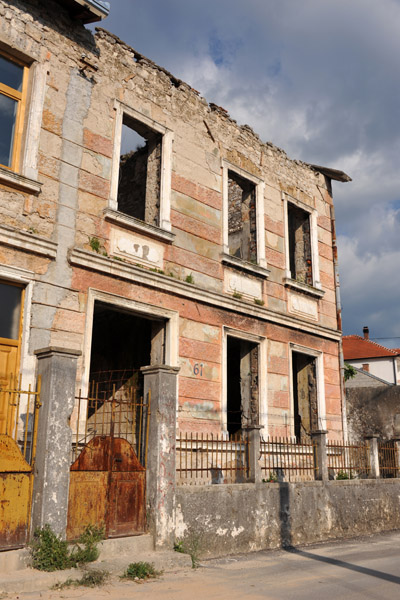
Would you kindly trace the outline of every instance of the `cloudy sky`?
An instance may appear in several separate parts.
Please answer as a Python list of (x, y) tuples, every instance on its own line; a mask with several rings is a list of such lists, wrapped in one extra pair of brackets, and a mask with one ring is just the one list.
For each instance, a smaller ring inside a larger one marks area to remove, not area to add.
[(338, 234), (344, 332), (362, 334), (362, 326), (368, 325), (373, 338), (399, 338), (380, 342), (400, 347), (400, 168), (400, 0), (201, 0), (112, 0), (110, 16), (101, 24), (139, 51), (187, 82), (210, 101), (222, 106), (239, 122), (251, 125), (265, 141), (271, 141), (286, 151), (290, 157), (343, 170), (352, 177), (353, 182), (344, 184), (333, 182)]

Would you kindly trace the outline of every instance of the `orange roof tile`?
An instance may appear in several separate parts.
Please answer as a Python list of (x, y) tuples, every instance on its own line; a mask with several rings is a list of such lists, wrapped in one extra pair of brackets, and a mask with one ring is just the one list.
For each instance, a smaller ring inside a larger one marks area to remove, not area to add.
[(386, 348), (372, 341), (356, 335), (350, 335), (348, 336), (343, 336), (343, 346), (344, 360), (375, 358), (394, 357), (400, 354), (400, 350), (396, 349), (394, 350)]

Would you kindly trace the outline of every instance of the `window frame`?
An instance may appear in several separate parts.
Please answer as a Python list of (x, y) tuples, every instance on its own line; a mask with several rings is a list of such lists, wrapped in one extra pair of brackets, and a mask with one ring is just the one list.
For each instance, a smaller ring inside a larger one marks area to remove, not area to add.
[[(173, 131), (164, 126), (133, 108), (119, 101), (115, 101), (114, 108), (116, 112), (114, 135), (114, 140), (112, 164), (111, 185), (109, 203), (109, 209), (121, 216), (121, 225), (125, 224), (127, 216), (129, 220), (129, 227), (135, 230), (135, 221), (137, 221), (137, 230), (143, 231), (145, 228), (163, 230), (167, 232), (171, 232), (171, 223), (170, 219), (171, 205), (171, 189), (172, 155)], [(142, 123), (151, 129), (162, 135), (161, 148), (161, 175), (160, 186), (159, 225), (157, 226), (124, 214), (118, 208), (119, 165), (120, 161), (121, 138), (124, 115)]]
[(29, 68), (27, 64), (0, 48), (0, 56), (13, 63), (23, 68), (22, 84), (22, 88), (21, 92), (4, 84), (0, 80), (0, 94), (10, 98), (18, 103), (17, 112), (14, 122), (14, 131), (12, 143), (11, 161), (11, 165), (5, 165), (1, 164), (0, 166), (10, 171), (18, 172), (20, 170), (22, 141), (27, 101), (27, 90), (28, 84)]
[(229, 229), (228, 225), (229, 219), (229, 196), (228, 175), (229, 171), (250, 182), (255, 185), (256, 221), (256, 238), (257, 266), (267, 269), (265, 242), (264, 203), (264, 196), (265, 184), (262, 179), (233, 164), (226, 160), (222, 160), (222, 180), (223, 212), (223, 254), (224, 261), (233, 265), (233, 266), (241, 264), (251, 266), (252, 264), (245, 260), (231, 255), (229, 251)]
[[(316, 296), (320, 297), (324, 294), (320, 280), (318, 241), (317, 219), (318, 215), (317, 210), (311, 207), (303, 202), (283, 193), (282, 198), (284, 206), (284, 220), (285, 242), (285, 284), (296, 289), (304, 291), (314, 292)], [(288, 212), (290, 203), (291, 204), (309, 214), (310, 232), (311, 258), (312, 264), (312, 285), (297, 281), (292, 275), (290, 265), (289, 229), (289, 223)]]

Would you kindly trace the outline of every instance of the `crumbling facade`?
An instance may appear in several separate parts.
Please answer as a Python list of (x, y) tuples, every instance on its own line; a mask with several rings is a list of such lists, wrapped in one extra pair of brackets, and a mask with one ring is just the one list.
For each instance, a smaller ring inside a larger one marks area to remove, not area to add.
[[(343, 435), (335, 236), (331, 180), (348, 181), (345, 173), (292, 160), (282, 150), (261, 140), (247, 125), (238, 125), (223, 108), (210, 104), (193, 89), (100, 27), (93, 36), (82, 24), (80, 9), (86, 11), (84, 20), (98, 20), (107, 13), (94, 2), (0, 0), (0, 95), (15, 103), (16, 111), (2, 117), (13, 131), (1, 151), (0, 296), (4, 318), (2, 338), (2, 378), (21, 372), (23, 387), (33, 383), (38, 372), (58, 386), (54, 360), (76, 385), (59, 407), (50, 384), (46, 393), (55, 401), (41, 421), (33, 506), (33, 524), (43, 524), (45, 514), (65, 532), (70, 457), (59, 459), (61, 440), (66, 443), (56, 422), (62, 416), (80, 431), (82, 416), (75, 397), (90, 397), (90, 384), (99, 372), (139, 372), (137, 386), (143, 395), (153, 385), (153, 408), (163, 414), (161, 399), (166, 397), (174, 415), (169, 427), (179, 432), (211, 433), (226, 437), (256, 426), (266, 440), (270, 434), (306, 440), (314, 430), (326, 430), (333, 440)], [(165, 497), (154, 481), (147, 482), (154, 500)], [(44, 499), (48, 488), (59, 490), (56, 501)], [(149, 435), (163, 437), (163, 426), (155, 424)], [(53, 424), (52, 445), (45, 446), (50, 420)], [(53, 471), (48, 471), (48, 460), (54, 460)], [(162, 463), (166, 472), (174, 466)]]

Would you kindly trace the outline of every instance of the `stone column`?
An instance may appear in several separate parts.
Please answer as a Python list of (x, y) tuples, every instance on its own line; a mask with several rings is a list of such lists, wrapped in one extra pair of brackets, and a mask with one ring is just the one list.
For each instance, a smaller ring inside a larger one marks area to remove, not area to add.
[(376, 479), (380, 478), (379, 456), (378, 449), (378, 435), (374, 434), (375, 435), (371, 435), (365, 436), (365, 440), (369, 441), (369, 459), (370, 469), (369, 478)]
[(42, 527), (47, 523), (59, 535), (65, 538), (68, 506), (69, 478), (72, 436), (69, 421), (75, 402), (75, 394), (77, 359), (81, 352), (57, 347), (51, 347), (35, 351), (38, 361), (38, 373), (41, 377), (41, 407), (39, 413), (38, 438), (36, 454), (32, 512), (32, 531), (37, 527)]
[(326, 440), (327, 430), (318, 430), (311, 432), (311, 439), (315, 444), (314, 458), (316, 470), (315, 475), (316, 480), (328, 481), (329, 477), (328, 472), (327, 447)]
[(394, 445), (395, 461), (395, 477), (400, 477), (400, 438), (395, 437), (397, 438), (393, 438)]
[(252, 425), (254, 426), (243, 427), (243, 431), (247, 431), (248, 449), (248, 459), (249, 477), (249, 481), (256, 483), (260, 482), (262, 478), (262, 474), (259, 462), (261, 447), (261, 440), (260, 431), (263, 426), (256, 425)]
[(151, 410), (149, 434), (147, 468), (147, 502), (149, 526), (154, 538), (156, 548), (173, 546), (175, 531), (175, 499), (176, 477), (176, 420), (177, 398), (177, 380), (179, 368), (162, 365), (156, 365), (141, 368), (144, 378), (144, 398), (151, 392)]

